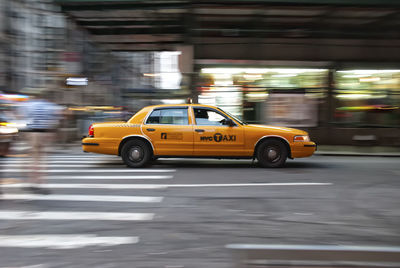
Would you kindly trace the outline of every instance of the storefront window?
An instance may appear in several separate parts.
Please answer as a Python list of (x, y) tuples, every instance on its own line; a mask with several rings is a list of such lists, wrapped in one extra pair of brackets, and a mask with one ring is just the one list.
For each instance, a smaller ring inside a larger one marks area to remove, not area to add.
[(336, 90), (334, 90), (334, 123), (341, 126), (352, 127), (396, 127), (400, 125), (400, 113), (399, 109), (400, 103), (400, 70), (347, 70), (336, 72)]
[(198, 84), (199, 96), (199, 103), (216, 105), (241, 118), (250, 123), (264, 123), (285, 125), (292, 126), (317, 126), (318, 116), (318, 107), (316, 99), (319, 97), (324, 97), (327, 85), (328, 70), (324, 69), (264, 68), (203, 68), (200, 73), (200, 80)]
[(177, 91), (180, 89), (182, 80), (182, 75), (179, 69), (179, 55), (182, 53), (178, 51), (170, 51), (168, 52), (119, 52), (114, 54), (119, 58), (124, 65), (119, 76), (123, 83), (124, 90), (129, 91), (141, 91), (164, 90)]

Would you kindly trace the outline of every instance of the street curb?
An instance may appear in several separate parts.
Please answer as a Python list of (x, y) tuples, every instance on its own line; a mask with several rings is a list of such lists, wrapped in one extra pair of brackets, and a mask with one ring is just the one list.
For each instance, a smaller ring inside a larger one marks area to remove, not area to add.
[(400, 157), (400, 153), (366, 153), (348, 152), (332, 152), (324, 151), (326, 152), (320, 151), (322, 152), (315, 152), (314, 155), (331, 156), (351, 156), (370, 157)]
[[(369, 153), (349, 152), (343, 152), (337, 151), (339, 152), (329, 151), (317, 151), (313, 154), (315, 155), (324, 156), (349, 156), (370, 157), (400, 157), (400, 153)], [(80, 153), (84, 152), (78, 147), (76, 148), (70, 149), (66, 151), (58, 150), (52, 152), (56, 154), (61, 153)]]

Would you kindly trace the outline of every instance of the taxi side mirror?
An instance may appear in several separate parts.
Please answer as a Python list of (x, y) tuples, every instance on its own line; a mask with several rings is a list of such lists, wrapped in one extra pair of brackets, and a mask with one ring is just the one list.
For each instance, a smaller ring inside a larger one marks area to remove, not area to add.
[(236, 125), (235, 124), (232, 119), (227, 118), (229, 119), (224, 119), (223, 121), (223, 125), (226, 125), (231, 127)]

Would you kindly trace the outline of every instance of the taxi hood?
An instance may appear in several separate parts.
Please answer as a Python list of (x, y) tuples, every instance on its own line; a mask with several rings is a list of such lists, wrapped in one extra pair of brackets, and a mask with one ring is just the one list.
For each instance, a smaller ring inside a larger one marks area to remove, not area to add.
[(298, 135), (307, 135), (309, 134), (305, 131), (293, 128), (281, 127), (268, 125), (250, 124), (244, 126), (248, 129), (263, 131), (266, 131), (274, 133), (284, 133)]

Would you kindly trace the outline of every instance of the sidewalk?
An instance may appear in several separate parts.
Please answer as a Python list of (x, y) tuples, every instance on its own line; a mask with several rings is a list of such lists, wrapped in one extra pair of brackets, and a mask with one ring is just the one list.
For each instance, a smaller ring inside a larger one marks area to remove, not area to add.
[(317, 152), (316, 150), (315, 155), (338, 156), (371, 156), (394, 157), (400, 157), (400, 147), (394, 147), (372, 146), (371, 147), (365, 146), (346, 146), (336, 145), (338, 146), (332, 145), (318, 145)]

